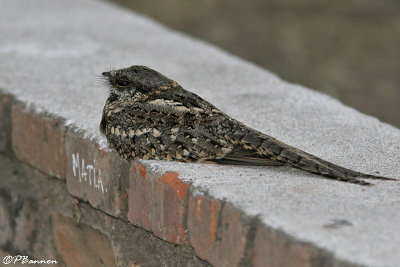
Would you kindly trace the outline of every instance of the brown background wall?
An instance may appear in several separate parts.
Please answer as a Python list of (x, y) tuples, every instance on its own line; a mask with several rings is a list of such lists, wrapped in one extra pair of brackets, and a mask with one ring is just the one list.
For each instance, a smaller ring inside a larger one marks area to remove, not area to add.
[(247, 1), (237, 0), (209, 0), (199, 1), (177, 0), (139, 0), (135, 1), (121, 0), (111, 0), (149, 16), (172, 28), (213, 43), (230, 52), (264, 67), (285, 79), (329, 94), (339, 99), (346, 104), (400, 128), (400, 87), (400, 2), (392, 0), (388, 1), (358, 0), (351, 1), (291, 0), (251, 0)]

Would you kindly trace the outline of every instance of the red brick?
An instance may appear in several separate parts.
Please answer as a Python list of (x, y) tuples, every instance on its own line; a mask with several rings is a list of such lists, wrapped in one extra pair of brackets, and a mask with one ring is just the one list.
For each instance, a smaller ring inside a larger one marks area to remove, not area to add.
[(128, 206), (128, 182), (129, 164), (122, 159), (114, 151), (108, 152), (99, 148), (98, 145), (86, 140), (77, 133), (68, 130), (66, 137), (67, 153), (67, 170), (66, 175), (68, 191), (74, 196), (87, 201), (94, 207), (98, 208), (116, 217), (126, 218)]
[(190, 235), (191, 244), (195, 250), (198, 256), (206, 260), (213, 265), (218, 266), (238, 266), (241, 260), (244, 256), (247, 235), (250, 228), (248, 221), (236, 208), (229, 204), (224, 204), (220, 201), (214, 199), (210, 199), (204, 196), (198, 196), (196, 197), (191, 197), (189, 202), (188, 223), (188, 227)]
[(195, 250), (197, 255), (201, 258), (205, 259), (213, 264), (213, 262), (217, 256), (216, 254), (215, 247), (217, 229), (219, 216), (218, 214), (221, 208), (221, 202), (213, 199), (209, 199), (204, 196), (200, 196), (196, 197), (191, 197), (189, 202), (188, 223), (188, 227), (190, 236), (191, 244)]
[(163, 184), (168, 185), (176, 194), (179, 200), (183, 200), (185, 198), (186, 194), (186, 190), (189, 186), (189, 185), (184, 183), (179, 179), (178, 174), (179, 173), (173, 172), (168, 172), (159, 177), (157, 180)]
[(128, 220), (133, 224), (142, 227), (147, 230), (151, 231), (157, 236), (170, 242), (180, 244), (189, 242), (187, 232), (184, 225), (185, 217), (185, 205), (187, 205), (186, 195), (186, 191), (189, 185), (182, 182), (179, 178), (177, 173), (173, 172), (166, 173), (156, 178), (149, 174), (143, 165), (138, 163), (131, 168), (130, 173), (129, 196), (129, 205)]
[(72, 219), (59, 215), (53, 214), (52, 219), (53, 235), (56, 247), (59, 254), (62, 258), (65, 264), (70, 267), (78, 266), (95, 266), (93, 267), (102, 266), (115, 266), (115, 262), (113, 248), (110, 240), (105, 235), (85, 224), (75, 225)]
[(12, 152), (11, 139), (11, 112), (12, 102), (13, 100), (11, 95), (1, 94), (1, 91), (0, 94), (0, 152), (7, 153), (5, 154), (9, 154)]
[(284, 267), (287, 266), (306, 267), (313, 266), (312, 262), (318, 254), (318, 250), (306, 244), (297, 243), (289, 240), (285, 235), (271, 230), (259, 225), (257, 228), (254, 242), (254, 246), (252, 249), (252, 255), (253, 257), (252, 262), (254, 267), (273, 266), (280, 266)]
[(12, 107), (12, 142), (15, 155), (18, 159), (31, 165), (52, 176), (65, 179), (66, 163), (65, 140), (65, 128), (62, 120), (50, 117), (43, 114), (39, 115), (34, 113), (31, 109), (27, 109), (24, 104), (17, 104)]

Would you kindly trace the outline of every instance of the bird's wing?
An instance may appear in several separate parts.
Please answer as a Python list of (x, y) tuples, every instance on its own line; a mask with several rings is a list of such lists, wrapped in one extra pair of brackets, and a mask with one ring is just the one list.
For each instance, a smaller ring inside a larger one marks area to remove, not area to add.
[(233, 150), (225, 155), (223, 158), (217, 159), (213, 159), (214, 162), (222, 164), (246, 165), (259, 166), (281, 166), (286, 164), (277, 160), (267, 156), (268, 155), (261, 155), (257, 153), (253, 150), (249, 150), (239, 146), (235, 146)]

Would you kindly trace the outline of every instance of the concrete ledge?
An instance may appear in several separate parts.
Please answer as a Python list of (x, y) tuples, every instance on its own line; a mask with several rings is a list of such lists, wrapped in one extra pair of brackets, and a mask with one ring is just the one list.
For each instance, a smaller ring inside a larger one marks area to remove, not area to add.
[[(203, 43), (167, 29), (141, 16), (100, 1), (89, 0), (57, 1), (8, 0), (3, 2), (0, 17), (2, 32), (0, 46), (0, 152), (10, 159), (39, 170), (42, 175), (59, 178), (47, 184), (64, 190), (81, 201), (88, 213), (80, 213), (86, 225), (103, 233), (105, 251), (111, 247), (112, 255), (104, 259), (99, 250), (97, 260), (123, 266), (131, 261), (146, 266), (155, 266), (142, 258), (122, 239), (122, 235), (136, 235), (132, 230), (110, 234), (115, 222), (100, 226), (95, 220), (96, 216), (143, 228), (159, 238), (187, 249), (191, 246), (203, 265), (226, 266), (340, 266), (346, 265), (395, 266), (400, 260), (400, 223), (399, 182), (377, 181), (375, 186), (367, 188), (329, 180), (286, 167), (241, 167), (140, 160), (129, 165), (108, 148), (105, 138), (98, 131), (102, 108), (108, 93), (106, 87), (94, 83), (101, 71), (138, 64), (147, 65), (178, 81), (183, 87), (200, 95), (230, 115), (250, 126), (324, 159), (354, 170), (396, 178), (400, 178), (400, 131), (343, 105), (334, 99), (299, 86), (286, 83), (270, 73)], [(72, 231), (70, 242), (79, 242), (79, 230), (73, 228), (65, 212), (56, 212), (62, 200), (37, 204), (48, 211), (42, 215), (53, 221), (50, 253), (29, 244), (29, 236), (25, 235), (28, 245), (22, 246), (14, 236), (0, 246), (4, 252), (11, 246), (40, 258), (49, 255), (59, 255), (65, 263), (77, 260), (62, 252), (59, 236)], [(2, 183), (7, 183), (7, 194), (13, 191), (13, 175), (2, 176)], [(162, 262), (171, 266), (178, 266), (173, 259)], [(25, 10), (23, 19), (15, 19), (21, 10)], [(81, 230), (90, 239), (92, 230)], [(4, 236), (15, 234), (4, 229)], [(35, 183), (48, 179), (38, 177)], [(4, 208), (6, 216), (14, 216)], [(21, 196), (26, 191), (18, 189)]]

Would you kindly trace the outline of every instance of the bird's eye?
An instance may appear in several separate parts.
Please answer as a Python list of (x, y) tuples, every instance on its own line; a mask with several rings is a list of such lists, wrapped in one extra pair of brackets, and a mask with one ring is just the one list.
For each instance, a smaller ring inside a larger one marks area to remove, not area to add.
[(118, 79), (116, 83), (118, 87), (126, 87), (130, 85), (130, 81), (122, 79)]

